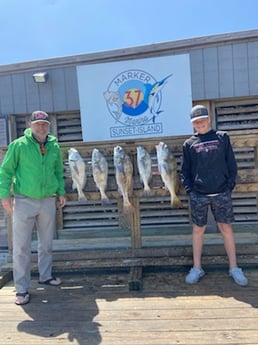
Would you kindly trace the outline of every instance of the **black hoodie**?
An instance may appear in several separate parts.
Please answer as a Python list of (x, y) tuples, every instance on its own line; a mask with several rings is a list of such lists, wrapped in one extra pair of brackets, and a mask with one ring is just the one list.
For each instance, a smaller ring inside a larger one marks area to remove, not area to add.
[(203, 194), (211, 194), (220, 193), (228, 190), (232, 191), (235, 185), (235, 181), (237, 173), (237, 165), (228, 134), (226, 132), (211, 130), (205, 134), (195, 134), (184, 142), (183, 147), (183, 158), (181, 170), (181, 180), (187, 193), (191, 192), (191, 191)]

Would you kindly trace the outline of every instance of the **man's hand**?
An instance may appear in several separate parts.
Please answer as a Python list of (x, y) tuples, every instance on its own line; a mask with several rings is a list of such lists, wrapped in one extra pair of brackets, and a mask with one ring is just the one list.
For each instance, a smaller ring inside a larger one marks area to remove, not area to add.
[(59, 196), (59, 207), (62, 208), (65, 206), (66, 202), (66, 197), (64, 196)]
[(1, 200), (2, 204), (3, 207), (6, 212), (11, 213), (13, 210), (13, 198), (11, 197), (9, 197)]

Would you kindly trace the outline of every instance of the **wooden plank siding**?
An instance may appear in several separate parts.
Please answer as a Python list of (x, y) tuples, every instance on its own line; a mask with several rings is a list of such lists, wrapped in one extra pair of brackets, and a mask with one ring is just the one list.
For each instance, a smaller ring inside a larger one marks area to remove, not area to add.
[(8, 138), (7, 123), (7, 118), (4, 116), (0, 116), (0, 146), (6, 146), (8, 142)]
[(238, 130), (239, 128), (244, 129), (258, 129), (258, 98), (252, 103), (244, 104), (231, 104), (234, 102), (228, 103), (221, 103), (216, 106), (217, 118), (217, 128), (222, 130), (229, 131)]
[(243, 97), (253, 97), (257, 95), (257, 73), (258, 65), (257, 56), (258, 42), (236, 42), (234, 43), (213, 45), (191, 49), (189, 51), (191, 70), (191, 76), (192, 94), (193, 100), (212, 100)]
[[(58, 137), (59, 142), (74, 141), (82, 141), (82, 134), (80, 114), (79, 111), (69, 111), (71, 112), (49, 113), (49, 117), (51, 122), (50, 131)], [(11, 124), (10, 136), (12, 140), (23, 135), (25, 130), (28, 126), (31, 114), (25, 114), (23, 115), (9, 115), (9, 121)]]

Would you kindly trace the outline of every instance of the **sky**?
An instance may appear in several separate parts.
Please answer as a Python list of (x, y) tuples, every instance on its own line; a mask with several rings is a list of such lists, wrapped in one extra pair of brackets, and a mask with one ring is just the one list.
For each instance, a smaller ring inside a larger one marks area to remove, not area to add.
[(10, 64), (31, 61), (111, 50), (205, 36), (242, 31), (258, 29), (258, 0), (107, 0), (0, 0), (0, 65)]

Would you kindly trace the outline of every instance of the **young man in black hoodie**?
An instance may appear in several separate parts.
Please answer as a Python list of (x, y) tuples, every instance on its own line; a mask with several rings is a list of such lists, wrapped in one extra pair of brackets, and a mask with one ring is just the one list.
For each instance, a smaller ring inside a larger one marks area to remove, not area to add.
[(241, 269), (237, 265), (235, 241), (231, 223), (234, 221), (234, 217), (231, 197), (231, 193), (235, 185), (235, 181), (237, 173), (237, 165), (229, 137), (226, 132), (211, 130), (210, 119), (207, 108), (201, 105), (197, 105), (192, 108), (190, 115), (192, 124), (196, 133), (184, 142), (183, 149), (183, 159), (181, 171), (182, 182), (190, 198), (193, 227), (192, 239), (193, 241), (193, 266), (185, 279), (186, 283), (191, 284), (197, 283), (204, 275), (205, 273), (201, 265), (201, 260), (203, 243), (203, 239), (207, 223), (208, 206), (210, 208), (215, 220), (222, 235), (226, 252), (229, 260), (229, 274), (238, 285), (246, 286), (248, 281)]

